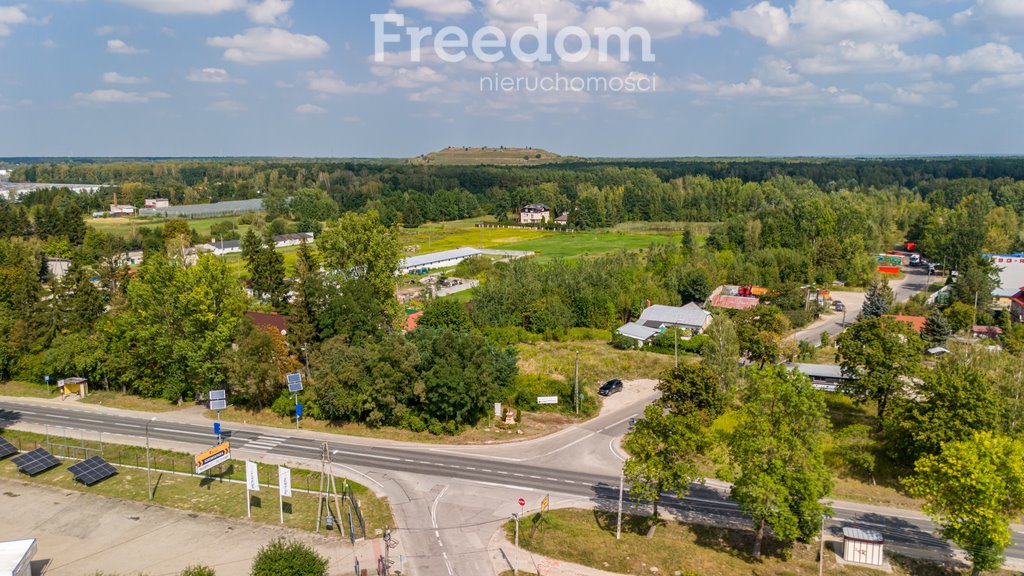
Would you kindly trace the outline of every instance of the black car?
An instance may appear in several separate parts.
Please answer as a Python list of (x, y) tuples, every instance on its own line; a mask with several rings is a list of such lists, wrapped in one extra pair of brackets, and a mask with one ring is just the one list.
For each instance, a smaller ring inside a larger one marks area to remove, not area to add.
[(599, 395), (604, 396), (610, 396), (623, 390), (623, 382), (618, 379), (614, 379), (605, 383), (599, 390)]

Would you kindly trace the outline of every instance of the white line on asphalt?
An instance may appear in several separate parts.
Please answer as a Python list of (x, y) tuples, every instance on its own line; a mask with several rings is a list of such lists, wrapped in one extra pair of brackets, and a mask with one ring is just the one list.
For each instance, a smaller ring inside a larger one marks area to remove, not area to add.
[(104, 424), (104, 421), (92, 419), (85, 418), (81, 418), (78, 420), (86, 422)]
[(532, 488), (491, 482), (475, 480), (464, 480), (462, 481), (480, 484), (488, 486), (504, 488), (516, 490), (521, 490), (531, 492), (536, 491)]
[(637, 417), (639, 415), (635, 414), (630, 416), (629, 416), (600, 430), (601, 434), (611, 428), (628, 421), (633, 418)]
[(122, 423), (118, 422), (114, 422), (113, 425), (118, 426), (126, 427), (139, 428), (140, 426), (133, 424)]
[(590, 433), (574, 441), (541, 455), (529, 459), (543, 458), (552, 455), (590, 438), (591, 437), (597, 434), (597, 432), (590, 432)]
[(372, 482), (381, 488), (385, 488), (383, 484), (364, 473), (342, 464), (332, 463), (332, 465), (336, 465), (346, 469), (352, 472), (360, 475)]
[(431, 509), (431, 519), (433, 527), (437, 530), (437, 526), (436, 513), (438, 504), (440, 500), (448, 489), (448, 486), (445, 486), (437, 496), (434, 500)]
[(615, 449), (614, 444), (617, 438), (612, 437), (609, 442), (609, 448), (613, 455), (618, 459), (625, 462), (626, 459), (621, 457)]
[(454, 573), (450, 561), (449, 561), (446, 553), (443, 553), (443, 555), (447, 570), (449, 574), (449, 576), (453, 576)]
[[(466, 457), (477, 457), (476, 455), (454, 451), (434, 448), (431, 448), (427, 451)], [(495, 456), (486, 456), (487, 459), (492, 460), (499, 460), (515, 462), (520, 462), (524, 459)]]
[(187, 434), (195, 436), (208, 437), (212, 435), (206, 433), (201, 433), (182, 430), (178, 430), (154, 427), (153, 430), (173, 433), (180, 434)]
[(25, 410), (18, 410), (19, 413), (34, 415), (38, 415), (38, 413), (36, 412)]
[(51, 415), (47, 415), (47, 417), (65, 419), (70, 419), (70, 417), (62, 415), (56, 414), (49, 414)]
[(379, 455), (363, 453), (357, 453), (335, 450), (332, 452), (335, 454), (343, 454), (351, 456), (357, 456), (394, 461), (401, 461), (401, 458), (392, 457)]

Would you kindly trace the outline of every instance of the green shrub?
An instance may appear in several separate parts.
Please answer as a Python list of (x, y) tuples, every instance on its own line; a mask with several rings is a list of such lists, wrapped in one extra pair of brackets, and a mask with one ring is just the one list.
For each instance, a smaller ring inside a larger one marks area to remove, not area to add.
[(279, 416), (284, 417), (294, 416), (295, 412), (295, 401), (293, 396), (285, 394), (282, 394), (274, 401), (271, 407), (272, 411)]
[(197, 565), (193, 566), (189, 566), (179, 573), (179, 576), (216, 576), (215, 571), (210, 567), (203, 565)]
[(259, 550), (255, 558), (251, 570), (251, 576), (328, 576), (328, 560), (304, 543), (282, 539), (276, 539)]
[[(516, 408), (530, 412), (555, 412), (564, 411), (566, 402), (571, 406), (573, 390), (572, 383), (562, 381), (542, 375), (532, 374), (520, 374), (516, 378), (508, 399)], [(560, 405), (541, 405), (537, 404), (537, 398), (543, 396), (559, 396)]]
[(507, 327), (486, 327), (482, 330), (483, 335), (500, 347), (514, 346), (520, 343), (531, 343), (543, 341), (543, 336), (531, 333), (521, 327), (515, 326), (509, 326)]
[(616, 332), (612, 336), (610, 343), (612, 347), (621, 350), (625, 350), (636, 349), (640, 347), (640, 343), (636, 340)]

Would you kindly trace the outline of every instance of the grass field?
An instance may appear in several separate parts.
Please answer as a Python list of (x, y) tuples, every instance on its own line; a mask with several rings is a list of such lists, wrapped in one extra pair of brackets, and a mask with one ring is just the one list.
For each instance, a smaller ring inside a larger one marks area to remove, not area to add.
[[(245, 484), (228, 480), (244, 481), (246, 468), (237, 461), (229, 462), (201, 477), (172, 474), (166, 471), (191, 472), (192, 455), (153, 449), (151, 453), (155, 491), (154, 503), (173, 508), (235, 518), (246, 517)], [(0, 462), (0, 476), (45, 485), (141, 502), (148, 501), (144, 448), (108, 444), (102, 444), (104, 458), (118, 467), (118, 474), (92, 487), (76, 483), (66, 468), (76, 461), (64, 460), (60, 466), (31, 478), (19, 472), (10, 459)], [(285, 526), (312, 531), (316, 528), (317, 497), (299, 490), (317, 490), (319, 486), (319, 471), (292, 469), (293, 498), (286, 499)], [(279, 525), (276, 466), (259, 464), (259, 476), (264, 486), (263, 491), (253, 494), (252, 520), (266, 524)], [(387, 500), (378, 498), (363, 485), (348, 481), (364, 515), (368, 537), (373, 537), (376, 531), (395, 524)], [(5, 429), (1, 435), (24, 451), (47, 446), (43, 435)], [(49, 448), (56, 456), (80, 458), (85, 454), (92, 456), (98, 453), (65, 449), (55, 445), (64, 443), (96, 449), (101, 448), (98, 443), (54, 436)], [(344, 480), (336, 479), (339, 489)]]
[[(90, 219), (86, 221), (87, 225), (104, 232), (124, 237), (130, 235), (135, 231), (143, 228), (156, 229), (170, 219), (164, 218), (148, 218), (136, 217), (132, 218), (120, 217), (106, 218)], [(208, 236), (213, 225), (223, 222), (239, 222), (239, 217), (220, 217), (200, 219), (187, 219), (189, 226), (202, 236)], [(243, 236), (248, 229), (248, 225), (238, 225), (238, 233)]]
[(158, 413), (167, 412), (188, 408), (191, 404), (178, 405), (163, 399), (157, 399), (143, 398), (138, 396), (122, 394), (118, 392), (98, 390), (99, 391), (90, 391), (88, 396), (79, 402), (114, 408)]
[(402, 252), (403, 257), (408, 255), (430, 253), (464, 247), (505, 248), (510, 244), (535, 240), (556, 234), (557, 233), (539, 230), (491, 228), (480, 229), (474, 226), (479, 222), (494, 222), (493, 218), (486, 217), (455, 222), (427, 224), (417, 228), (402, 229), (400, 233), (400, 242), (403, 249), (409, 247), (419, 248)]
[(47, 387), (44, 383), (35, 384), (18, 381), (8, 381), (6, 382), (0, 382), (0, 396), (43, 398), (54, 398), (56, 395), (52, 386), (49, 393)]
[(623, 351), (612, 348), (606, 340), (587, 340), (585, 341), (555, 342), (552, 341), (518, 345), (520, 372), (527, 374), (537, 374), (558, 378), (564, 377), (573, 370), (574, 352), (578, 350), (580, 354), (580, 369), (581, 381), (585, 381), (596, 390), (597, 386), (612, 378), (619, 378), (627, 380), (644, 379), (657, 379), (675, 363), (672, 356), (636, 350)]
[(636, 250), (648, 248), (650, 245), (678, 241), (678, 236), (579, 232), (581, 233), (562, 233), (543, 238), (509, 244), (503, 247), (512, 250), (528, 250), (536, 252), (539, 260), (543, 261), (559, 258), (569, 259), (587, 255), (597, 255), (624, 250)]
[(413, 163), (447, 165), (527, 165), (548, 163), (557, 161), (562, 158), (558, 155), (541, 149), (529, 148), (475, 148), (451, 147), (439, 151), (426, 154), (413, 160)]
[[(671, 520), (658, 527), (652, 539), (647, 537), (648, 517), (623, 516), (621, 541), (615, 539), (616, 515), (613, 510), (590, 510), (568, 509), (550, 511), (541, 521), (536, 514), (520, 522), (520, 544), (524, 549), (551, 558), (624, 574), (641, 575), (682, 573), (687, 576), (811, 576), (818, 574), (818, 543), (794, 544), (790, 558), (784, 559), (778, 546), (766, 542), (765, 554), (758, 560), (748, 554), (753, 546), (753, 531), (718, 528), (696, 525), (687, 525)], [(965, 573), (949, 567), (890, 556), (893, 567), (891, 574), (899, 576), (951, 576)], [(836, 554), (826, 550), (824, 572), (836, 576), (872, 576), (880, 572), (870, 568), (838, 564)], [(510, 538), (514, 532), (514, 523), (508, 522), (505, 529)]]

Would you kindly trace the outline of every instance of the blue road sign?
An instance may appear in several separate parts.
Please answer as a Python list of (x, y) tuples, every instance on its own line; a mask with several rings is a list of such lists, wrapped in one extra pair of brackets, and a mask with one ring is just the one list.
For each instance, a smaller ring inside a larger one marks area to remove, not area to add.
[(296, 415), (298, 416), (302, 416), (303, 410), (303, 405), (301, 404), (297, 404), (296, 407)]
[(48, 384), (50, 381), (50, 377), (49, 375), (45, 375), (44, 377), (44, 381)]
[(219, 422), (215, 422), (214, 425), (214, 434), (218, 436), (218, 438), (221, 434), (221, 423)]

